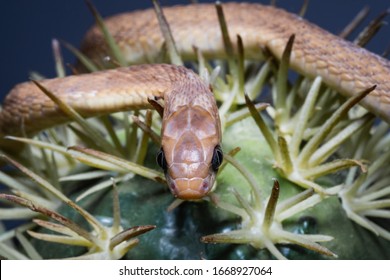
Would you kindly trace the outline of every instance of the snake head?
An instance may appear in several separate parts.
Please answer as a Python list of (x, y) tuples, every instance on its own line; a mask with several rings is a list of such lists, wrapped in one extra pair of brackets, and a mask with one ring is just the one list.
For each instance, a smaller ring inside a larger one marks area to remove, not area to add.
[[(220, 145), (216, 145), (212, 154), (211, 162), (199, 161), (192, 160), (179, 163), (174, 163), (168, 164), (165, 155), (163, 148), (161, 148), (157, 155), (157, 163), (164, 171), (168, 185), (173, 195), (178, 198), (185, 200), (198, 200), (205, 196), (213, 187), (218, 170), (223, 160), (223, 153)], [(197, 159), (196, 150), (193, 155)], [(182, 174), (187, 174), (184, 178)]]
[(219, 144), (220, 138), (219, 125), (208, 111), (198, 107), (184, 107), (172, 114), (169, 121), (162, 131), (162, 147), (160, 151), (157, 155), (157, 161), (164, 171), (168, 185), (173, 195), (178, 198), (185, 200), (197, 200), (203, 198), (213, 187), (218, 169), (223, 159), (223, 154)]

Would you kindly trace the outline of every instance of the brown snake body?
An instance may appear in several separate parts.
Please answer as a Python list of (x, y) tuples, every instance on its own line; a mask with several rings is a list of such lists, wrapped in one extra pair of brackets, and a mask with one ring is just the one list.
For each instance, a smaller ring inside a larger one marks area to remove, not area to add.
[[(185, 199), (201, 198), (211, 189), (221, 158), (219, 147), (221, 136), (218, 110), (209, 87), (190, 70), (172, 65), (141, 65), (42, 81), (42, 85), (51, 91), (83, 115), (87, 117), (120, 111), (149, 107), (148, 99), (164, 98), (162, 137), (162, 154), (159, 154), (159, 162), (163, 167), (171, 190), (178, 197)], [(310, 77), (321, 76), (325, 83), (347, 96), (352, 96), (376, 84), (376, 89), (361, 102), (363, 106), (383, 119), (390, 123), (390, 64), (387, 60), (327, 32), (297, 16), (276, 8), (258, 4), (228, 3), (223, 5), (231, 39), (238, 34), (242, 37), (247, 59), (259, 59), (260, 47), (266, 47), (279, 59), (289, 37), (295, 33), (295, 39), (290, 65), (297, 71)], [(184, 59), (194, 58), (194, 45), (208, 58), (225, 56), (221, 34), (214, 5), (198, 4), (163, 9), (179, 51)], [(0, 116), (0, 136), (20, 134), (23, 128), (25, 132), (32, 133), (69, 120), (31, 81), (16, 86), (5, 99)], [(159, 54), (163, 41), (159, 25), (153, 9), (114, 16), (104, 21), (129, 63), (142, 63), (154, 60)], [(93, 27), (86, 35), (81, 50), (98, 64), (102, 64), (107, 54), (107, 48), (98, 27)]]

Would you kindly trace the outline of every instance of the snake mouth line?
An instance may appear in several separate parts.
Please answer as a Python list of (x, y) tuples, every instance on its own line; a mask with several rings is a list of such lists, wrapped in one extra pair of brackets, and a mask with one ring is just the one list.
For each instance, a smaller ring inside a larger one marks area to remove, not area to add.
[(198, 200), (204, 197), (210, 191), (212, 186), (211, 182), (212, 180), (211, 175), (206, 178), (178, 178), (169, 180), (169, 187), (173, 195), (177, 198), (185, 200)]

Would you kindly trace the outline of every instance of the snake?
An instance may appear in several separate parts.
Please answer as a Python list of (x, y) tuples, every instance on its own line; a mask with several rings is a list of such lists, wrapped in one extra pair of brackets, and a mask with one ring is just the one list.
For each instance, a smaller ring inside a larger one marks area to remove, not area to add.
[[(84, 117), (90, 117), (122, 111), (156, 107), (157, 100), (163, 100), (164, 106), (162, 115), (161, 148), (157, 155), (157, 161), (164, 171), (169, 188), (175, 197), (185, 200), (201, 199), (209, 193), (213, 186), (224, 155), (221, 149), (221, 127), (218, 109), (211, 87), (189, 68), (167, 64), (149, 64), (161, 55), (164, 39), (157, 17), (153, 9), (146, 9), (112, 16), (105, 19), (105, 25), (116, 42), (125, 59), (130, 66), (40, 81), (41, 85), (52, 92)], [(299, 16), (273, 6), (249, 3), (224, 3), (222, 7), (231, 39), (240, 34), (244, 47), (246, 60), (261, 59), (261, 49), (267, 48), (276, 59), (281, 59), (285, 46), (291, 35), (296, 35), (290, 59), (290, 67), (308, 77), (320, 76), (325, 84), (347, 97), (351, 97), (375, 85), (376, 89), (359, 103), (368, 110), (390, 124), (390, 62), (384, 58), (324, 30)], [(177, 51), (184, 60), (195, 59), (194, 46), (207, 58), (227, 58), (216, 10), (214, 4), (190, 4), (163, 8), (163, 11), (176, 44)], [(0, 138), (7, 135), (34, 134), (46, 128), (70, 121), (67, 115), (33, 83), (29, 81), (15, 86), (5, 98), (0, 114)], [(96, 25), (86, 33), (80, 48), (83, 53), (98, 65), (104, 64), (109, 50), (101, 31)], [(3, 151), (8, 148), (1, 140)]]

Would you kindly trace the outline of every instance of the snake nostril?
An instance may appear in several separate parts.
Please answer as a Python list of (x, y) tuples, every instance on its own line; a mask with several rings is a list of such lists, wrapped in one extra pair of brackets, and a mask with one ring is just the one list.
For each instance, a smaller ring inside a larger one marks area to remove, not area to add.
[(202, 186), (202, 190), (208, 190), (209, 184), (207, 182), (203, 182)]
[(169, 184), (169, 188), (171, 193), (176, 197), (178, 197), (179, 193), (178, 189), (175, 183), (173, 182)]

